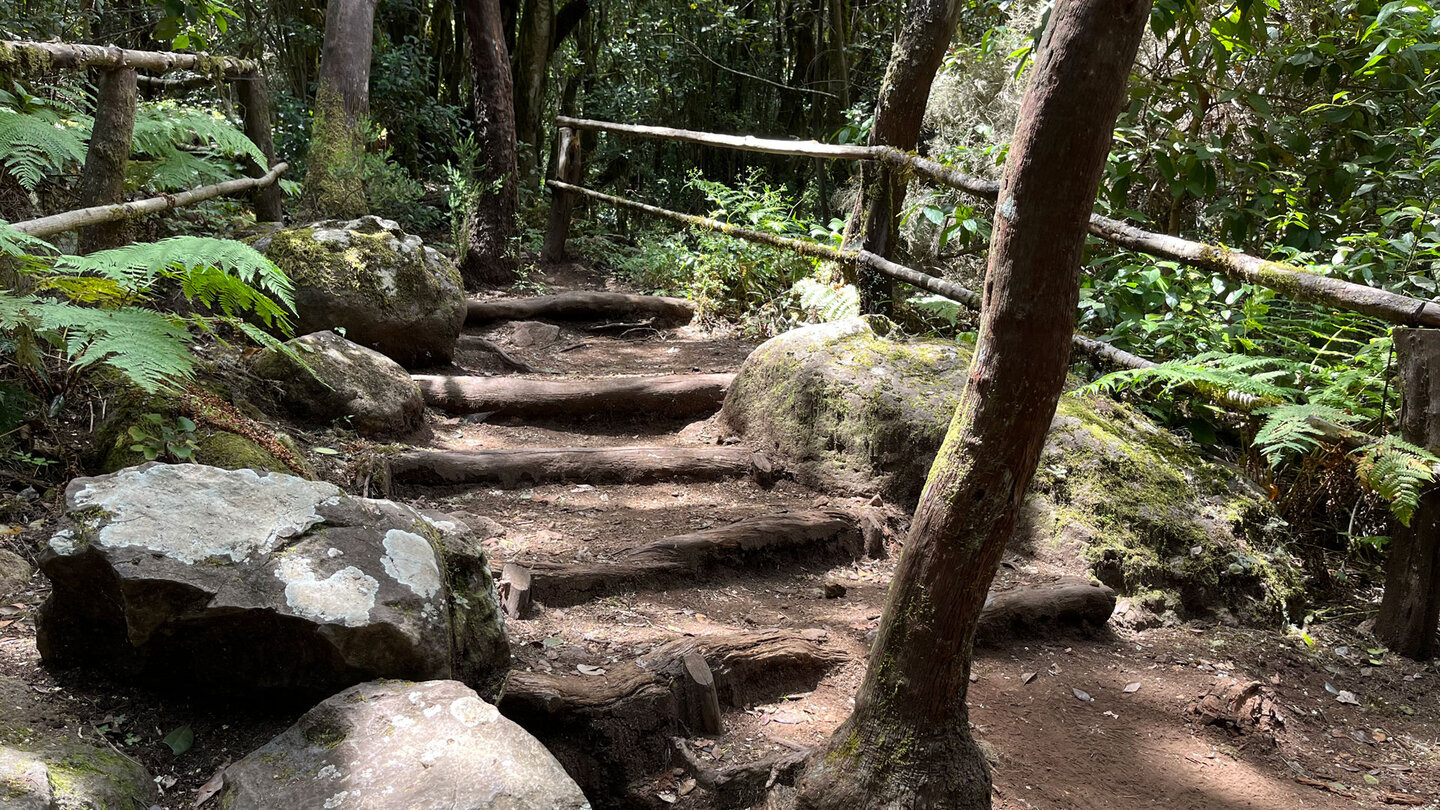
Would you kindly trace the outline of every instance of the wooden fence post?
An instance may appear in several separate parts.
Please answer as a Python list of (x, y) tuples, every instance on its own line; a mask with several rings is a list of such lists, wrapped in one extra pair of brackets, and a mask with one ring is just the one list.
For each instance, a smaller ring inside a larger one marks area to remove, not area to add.
[[(131, 152), (137, 100), (137, 71), (131, 67), (102, 70), (97, 90), (97, 104), (92, 133), (77, 191), (78, 200), (82, 208), (123, 202), (126, 166)], [(78, 251), (82, 254), (123, 245), (126, 241), (126, 222), (119, 221), (82, 228), (79, 233)]]
[[(1437, 622), (1440, 618), (1440, 486), (1433, 486), (1423, 494), (1408, 527), (1398, 525), (1389, 544), (1384, 593), (1374, 631), (1394, 652), (1412, 659), (1424, 659), (1436, 653)], [(1394, 330), (1394, 346), (1403, 387), (1400, 421), (1402, 439), (1440, 454), (1440, 329), (1398, 328)]]
[[(542, 250), (542, 259), (546, 261), (562, 261), (566, 254), (566, 244), (570, 228), (575, 195), (571, 192), (552, 189), (552, 199), (546, 235)], [(579, 185), (581, 181), (581, 158), (580, 140), (574, 129), (563, 126), (558, 129), (559, 143), (556, 176), (559, 181), (572, 185)]]
[[(257, 71), (239, 77), (233, 82), (243, 113), (244, 132), (266, 157), (266, 166), (253, 165), (248, 168), (247, 174), (252, 177), (263, 177), (276, 163), (267, 84), (263, 74)], [(257, 189), (253, 192), (252, 199), (257, 221), (276, 222), (283, 220), (283, 192), (278, 182)]]

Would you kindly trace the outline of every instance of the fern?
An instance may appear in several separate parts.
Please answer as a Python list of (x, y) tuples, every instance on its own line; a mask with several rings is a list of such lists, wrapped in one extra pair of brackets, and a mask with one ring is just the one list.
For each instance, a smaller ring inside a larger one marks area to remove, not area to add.
[(1081, 393), (1108, 393), (1159, 386), (1163, 393), (1168, 394), (1183, 388), (1218, 394), (1228, 391), (1236, 391), (1274, 402), (1292, 402), (1296, 392), (1292, 389), (1276, 384), (1275, 379), (1293, 373), (1288, 369), (1271, 369), (1253, 372), (1243, 366), (1238, 369), (1222, 360), (1204, 355), (1193, 359), (1170, 361), (1147, 369), (1129, 369), (1106, 375), (1081, 389)]
[(1436, 465), (1440, 465), (1440, 458), (1424, 449), (1393, 436), (1388, 436), (1355, 452), (1357, 475), (1360, 481), (1390, 502), (1392, 512), (1402, 524), (1408, 526), (1419, 504), (1419, 499), (1425, 487), (1434, 483)]
[(798, 280), (794, 285), (791, 291), (798, 295), (801, 310), (807, 315), (811, 315), (821, 322), (829, 322), (857, 316), (859, 312), (859, 291), (852, 285), (835, 285), (823, 283), (809, 277)]
[(85, 157), (86, 141), (81, 132), (66, 126), (51, 114), (24, 113), (0, 106), (0, 155), (4, 155), (4, 167), (25, 190), (33, 191), (49, 176), (61, 173), (82, 163)]
[(154, 155), (170, 146), (194, 146), (218, 154), (234, 157), (249, 156), (261, 165), (265, 165), (265, 156), (254, 143), (221, 114), (210, 110), (183, 106), (168, 101), (142, 104), (137, 109), (133, 141), (136, 150)]
[(1280, 406), (1261, 410), (1258, 414), (1267, 417), (1253, 441), (1261, 450), (1263, 456), (1272, 467), (1278, 467), (1289, 457), (1308, 453), (1320, 445), (1324, 433), (1313, 421), (1317, 419), (1344, 426), (1352, 426), (1363, 421), (1363, 417), (1324, 404), (1311, 403)]

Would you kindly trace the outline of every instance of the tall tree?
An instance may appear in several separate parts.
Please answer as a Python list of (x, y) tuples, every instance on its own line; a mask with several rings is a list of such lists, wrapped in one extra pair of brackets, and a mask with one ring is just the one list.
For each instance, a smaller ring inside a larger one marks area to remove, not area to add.
[(511, 254), (511, 242), (514, 235), (518, 184), (516, 133), (512, 78), (500, 0), (465, 0), (465, 18), (473, 75), (473, 103), (476, 137), (484, 163), (476, 180), (482, 189), (469, 216), (467, 248), (459, 266), (467, 286), (508, 283), (514, 279), (514, 263)]
[[(907, 152), (916, 148), (931, 86), (955, 31), (962, 5), (961, 0), (911, 0), (903, 17), (877, 101), (875, 119), (869, 135), (869, 145), (887, 145)], [(861, 248), (888, 258), (893, 252), (898, 220), (906, 191), (906, 180), (879, 163), (867, 162), (862, 168), (862, 186), (846, 230), (846, 248)], [(883, 276), (871, 271), (860, 271), (861, 310), (872, 311), (891, 298), (889, 285)]]
[(348, 218), (369, 213), (364, 188), (363, 165), (368, 136), (369, 88), (375, 12), (378, 0), (328, 0), (324, 36), (302, 200), (308, 215)]
[(983, 756), (969, 733), (966, 697), (976, 622), (1039, 457), (1066, 375), (1079, 289), (1080, 262), (1088, 221), (1133, 59), (1148, 16), (1151, 0), (1061, 0), (1053, 11), (1022, 105), (998, 199), (979, 335), (967, 385), (918, 505), (853, 714), (812, 759), (799, 787), (799, 808), (957, 808), (971, 810), (990, 807), (990, 778)]

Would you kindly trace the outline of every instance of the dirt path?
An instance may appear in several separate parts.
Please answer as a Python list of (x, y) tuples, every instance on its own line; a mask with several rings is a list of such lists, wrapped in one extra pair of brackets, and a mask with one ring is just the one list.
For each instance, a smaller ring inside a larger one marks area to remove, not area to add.
[[(1435, 808), (1440, 788), (1440, 671), (1365, 649), (1367, 644), (1346, 627), (1312, 628), (1313, 649), (1294, 636), (1208, 624), (1135, 629), (1123, 599), (1107, 636), (980, 650), (970, 693), (974, 731), (993, 751), (995, 808), (1162, 808), (1205, 810), (1380, 807), (1408, 801)], [(719, 770), (822, 742), (850, 711), (899, 546), (885, 560), (856, 560), (844, 554), (806, 553), (713, 567), (686, 581), (629, 586), (563, 606), (538, 605), (528, 617), (510, 622), (517, 670), (541, 673), (604, 675), (669, 641), (745, 631), (780, 630), (818, 640), (842, 652), (844, 661), (805, 686), (725, 708), (723, 734), (691, 737), (687, 743), (703, 766)], [(400, 486), (394, 497), (455, 514), (486, 530), (491, 561), (538, 565), (624, 564), (623, 553), (646, 543), (765, 515), (819, 508), (861, 508), (863, 501), (823, 495), (783, 480), (768, 490), (743, 479), (643, 484), (550, 483), (511, 489), (487, 486)], [(18, 677), (145, 763), (168, 790), (163, 807), (189, 807), (193, 791), (225, 763), (240, 757), (292, 721), (306, 707), (246, 706), (137, 690), (78, 673), (52, 673), (39, 666), (31, 616), (46, 592), (38, 576), (28, 591), (8, 596), (0, 617), (0, 674)], [(583, 325), (544, 327), (503, 323), (470, 330), (534, 367), (543, 379), (735, 371), (754, 344), (689, 328), (591, 331)], [(711, 421), (651, 421), (644, 413), (603, 414), (561, 422), (448, 415), (431, 410), (427, 417), (432, 450), (623, 446), (714, 447), (720, 437)], [(1277, 716), (1272, 729), (1241, 733), (1206, 724), (1192, 710), (1204, 694), (1233, 680), (1259, 681)], [(1081, 561), (1054, 551), (1008, 558), (996, 583), (1002, 590), (1086, 572)], [(686, 773), (658, 773), (633, 801), (650, 806), (708, 807)], [(509, 374), (493, 355), (472, 341), (448, 374)], [(571, 266), (546, 278), (553, 289), (602, 289), (613, 282)], [(182, 723), (196, 730), (196, 748), (182, 757), (171, 756), (158, 739)], [(1360, 706), (1341, 704), (1327, 687), (1356, 693)]]

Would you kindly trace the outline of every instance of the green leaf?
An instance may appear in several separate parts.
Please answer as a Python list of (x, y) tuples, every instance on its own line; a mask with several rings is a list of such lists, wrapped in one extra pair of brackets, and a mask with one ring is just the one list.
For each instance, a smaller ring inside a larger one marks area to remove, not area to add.
[(172, 751), (175, 756), (179, 756), (187, 752), (193, 745), (195, 737), (194, 733), (189, 725), (184, 725), (166, 735), (163, 741)]

